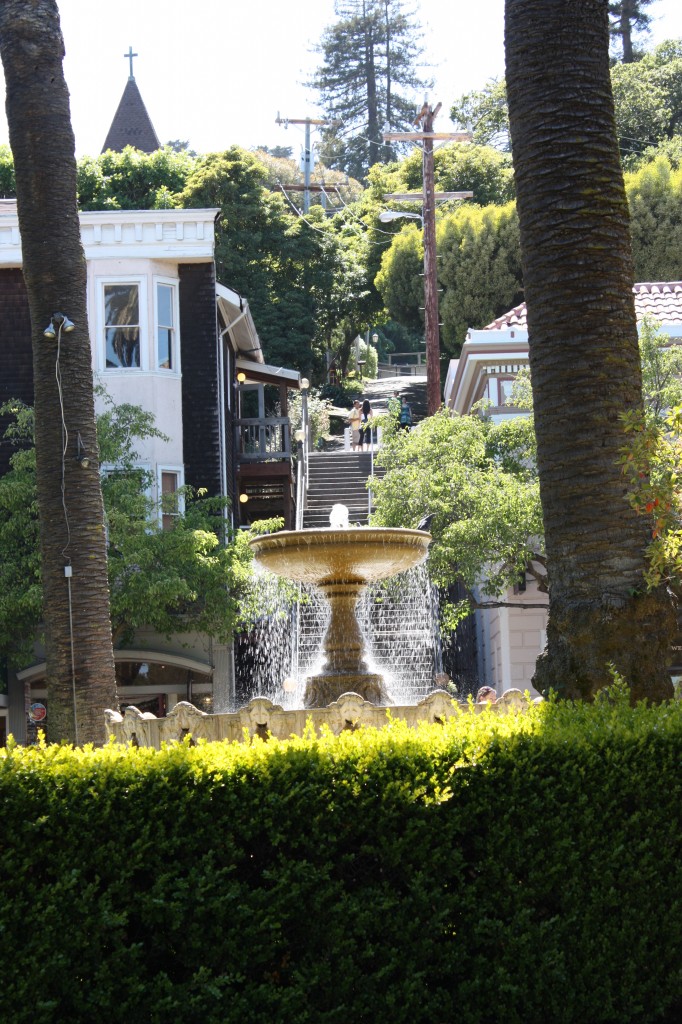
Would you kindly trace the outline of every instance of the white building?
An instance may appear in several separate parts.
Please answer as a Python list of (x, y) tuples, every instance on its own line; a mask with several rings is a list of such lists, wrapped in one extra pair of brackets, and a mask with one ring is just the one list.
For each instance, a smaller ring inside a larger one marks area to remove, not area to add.
[[(87, 301), (94, 379), (103, 385), (115, 403), (134, 403), (153, 413), (157, 426), (168, 438), (151, 438), (139, 444), (140, 464), (152, 474), (154, 498), (188, 484), (231, 499), (231, 515), (236, 526), (242, 518), (283, 515), (288, 526), (293, 524), (292, 458), (287, 413), (287, 389), (299, 387), (299, 372), (265, 365), (258, 334), (245, 298), (217, 283), (214, 258), (216, 209), (87, 212), (80, 214), (82, 240), (87, 263)], [(182, 635), (176, 642), (142, 630), (129, 649), (115, 651), (120, 699), (160, 714), (180, 700), (191, 699), (197, 706), (226, 705), (234, 687), (231, 649), (203, 635)], [(4, 343), (0, 352), (0, 403), (14, 397), (33, 403), (31, 329), (22, 268), (21, 242), (15, 201), (0, 201), (0, 308)], [(45, 701), (44, 662), (38, 661), (17, 674), (8, 669), (0, 683), (0, 741), (9, 730), (21, 741), (31, 729), (28, 709)], [(261, 396), (267, 386), (276, 389), (281, 416), (267, 419)], [(243, 422), (240, 417), (241, 398), (259, 398), (257, 413)], [(0, 450), (0, 474), (7, 471), (10, 451), (4, 445)], [(237, 498), (248, 494), (250, 501), (243, 506)], [(97, 412), (105, 407), (99, 398)]]

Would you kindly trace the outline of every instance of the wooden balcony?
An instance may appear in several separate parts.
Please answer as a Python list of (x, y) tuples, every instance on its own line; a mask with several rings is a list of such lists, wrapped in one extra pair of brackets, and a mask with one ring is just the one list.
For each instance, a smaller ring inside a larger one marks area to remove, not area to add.
[(237, 458), (240, 464), (284, 461), (291, 462), (292, 455), (291, 446), (290, 426), (288, 417), (240, 419), (235, 422)]

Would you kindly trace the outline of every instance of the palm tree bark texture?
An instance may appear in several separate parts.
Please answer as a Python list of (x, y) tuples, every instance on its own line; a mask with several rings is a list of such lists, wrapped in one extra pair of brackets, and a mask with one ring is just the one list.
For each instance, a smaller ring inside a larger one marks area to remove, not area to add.
[(642, 580), (650, 526), (628, 505), (626, 484), (616, 460), (626, 440), (619, 414), (642, 404), (628, 212), (618, 152), (608, 62), (608, 0), (506, 0), (506, 75), (519, 220), (538, 451), (538, 465), (550, 587), (547, 646), (537, 663), (534, 683), (542, 693), (551, 688), (569, 698), (590, 698), (610, 681), (609, 664), (613, 664), (630, 685), (633, 699), (661, 700), (673, 695), (672, 683), (666, 668), (677, 621), (672, 596), (663, 588), (648, 592)]
[[(75, 143), (70, 119), (69, 98), (62, 67), (64, 48), (56, 0), (0, 0), (0, 49), (7, 86), (6, 108), (16, 176), (18, 213), (32, 330), (37, 475), (46, 638), (48, 710), (48, 739), (100, 743), (105, 739), (103, 711), (117, 701), (110, 623), (105, 531), (96, 442), (91, 354), (86, 308), (86, 264), (81, 242), (76, 191)], [(42, 333), (58, 311), (75, 323), (75, 329), (49, 340)], [(85, 469), (78, 460), (78, 437), (91, 460)]]

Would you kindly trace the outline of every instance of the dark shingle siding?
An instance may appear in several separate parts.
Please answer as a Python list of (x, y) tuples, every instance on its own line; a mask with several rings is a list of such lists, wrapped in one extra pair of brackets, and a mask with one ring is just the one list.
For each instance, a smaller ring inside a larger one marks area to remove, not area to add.
[(183, 442), (186, 483), (196, 488), (206, 488), (211, 496), (221, 493), (218, 370), (217, 363), (217, 315), (215, 297), (215, 272), (213, 264), (183, 264), (179, 266), (182, 383)]

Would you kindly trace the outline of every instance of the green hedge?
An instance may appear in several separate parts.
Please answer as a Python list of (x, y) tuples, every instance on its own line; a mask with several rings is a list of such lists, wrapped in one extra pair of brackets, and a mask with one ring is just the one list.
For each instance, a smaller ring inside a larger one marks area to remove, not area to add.
[(682, 998), (682, 778), (682, 704), (631, 709), (618, 702), (589, 707), (545, 705), (522, 716), (467, 715), (449, 724), (413, 732), (403, 727), (278, 743), (180, 745), (163, 750), (9, 749), (0, 759), (1, 850), (0, 967), (3, 1024), (168, 1024), (359, 1024), (596, 1024), (676, 1020)]

